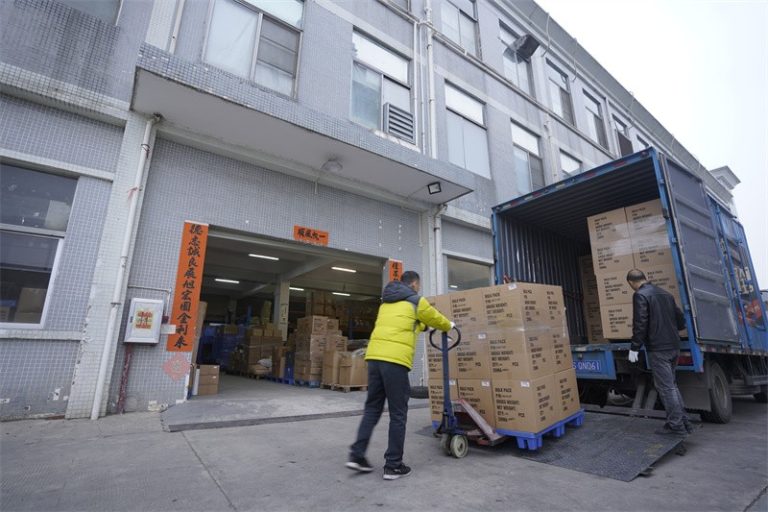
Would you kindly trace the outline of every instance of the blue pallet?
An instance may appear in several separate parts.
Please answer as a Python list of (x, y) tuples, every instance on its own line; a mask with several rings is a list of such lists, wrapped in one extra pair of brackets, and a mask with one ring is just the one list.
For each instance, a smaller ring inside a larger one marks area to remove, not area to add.
[[(548, 434), (556, 438), (562, 437), (566, 431), (566, 425), (573, 427), (578, 427), (584, 424), (585, 413), (583, 409), (564, 419), (537, 433), (515, 431), (503, 429), (497, 429), (495, 433), (515, 438), (517, 442), (518, 448), (535, 451), (543, 447), (543, 437)], [(440, 425), (441, 421), (432, 421), (433, 428), (436, 430)], [(457, 429), (457, 433), (466, 433)]]
[(295, 385), (299, 386), (303, 386), (313, 388), (319, 388), (320, 386), (320, 382), (318, 381), (295, 380)]
[(271, 376), (267, 376), (266, 379), (273, 382), (278, 383), (285, 384), (294, 385), (294, 380), (290, 378), (282, 378)]

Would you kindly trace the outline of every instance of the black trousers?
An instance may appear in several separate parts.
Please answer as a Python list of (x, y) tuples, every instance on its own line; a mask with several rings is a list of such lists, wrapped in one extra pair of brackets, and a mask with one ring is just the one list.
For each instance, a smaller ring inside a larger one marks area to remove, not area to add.
[(674, 350), (652, 351), (647, 352), (650, 367), (652, 372), (655, 387), (658, 393), (665, 410), (669, 427), (676, 430), (680, 430), (684, 429), (684, 424), (689, 421), (685, 412), (683, 400), (676, 383), (675, 375), (679, 350)]
[(388, 448), (385, 454), (385, 467), (396, 468), (402, 463), (403, 456), (410, 388), (408, 376), (410, 370), (406, 367), (398, 364), (383, 361), (369, 360), (368, 365), (368, 392), (363, 416), (359, 426), (356, 441), (351, 447), (351, 456), (356, 457), (364, 457), (374, 428), (382, 415), (384, 404), (386, 399), (390, 418), (389, 427)]

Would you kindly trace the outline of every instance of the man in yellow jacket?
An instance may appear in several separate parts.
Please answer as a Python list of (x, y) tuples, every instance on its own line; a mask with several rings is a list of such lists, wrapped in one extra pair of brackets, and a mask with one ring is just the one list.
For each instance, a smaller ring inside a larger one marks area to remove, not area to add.
[(428, 327), (448, 332), (455, 325), (433, 307), (424, 298), (419, 296), (420, 278), (416, 272), (408, 271), (402, 274), (400, 281), (392, 281), (385, 286), (375, 326), (368, 345), (365, 358), (368, 364), (368, 393), (362, 418), (355, 443), (351, 447), (350, 456), (346, 466), (359, 472), (369, 472), (373, 469), (366, 459), (365, 454), (374, 428), (381, 416), (386, 399), (390, 415), (388, 448), (385, 454), (384, 480), (393, 480), (409, 475), (412, 470), (402, 462), (403, 456), (410, 386), (408, 374), (412, 368), (418, 334)]

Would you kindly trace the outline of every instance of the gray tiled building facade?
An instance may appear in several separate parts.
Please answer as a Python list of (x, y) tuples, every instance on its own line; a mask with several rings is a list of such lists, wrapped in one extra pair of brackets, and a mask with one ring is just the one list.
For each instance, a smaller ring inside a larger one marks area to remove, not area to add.
[[(714, 193), (730, 202), (730, 193), (535, 2), (514, 0), (288, 0), (278, 4), (261, 0), (7, 0), (0, 3), (0, 155), (3, 165), (3, 197), (34, 201), (41, 187), (7, 187), (7, 176), (45, 185), (50, 177), (69, 180), (73, 191), (41, 220), (3, 211), (3, 268), (48, 269), (49, 285), (38, 301), (43, 314), (0, 318), (0, 418), (104, 415), (115, 409), (124, 354), (125, 305), (135, 296), (167, 300), (174, 285), (182, 224), (189, 219), (231, 232), (289, 240), (294, 225), (313, 226), (333, 233), (328, 247), (383, 259), (394, 258), (422, 274), (427, 293), (448, 291), (447, 276), (457, 261), (491, 269), (493, 260), (489, 217), (491, 206), (653, 144), (699, 174)], [(184, 400), (184, 381), (173, 381), (161, 368), (171, 356), (162, 343), (134, 349), (127, 410), (161, 409)], [(422, 383), (424, 368), (421, 348), (411, 374), (413, 384)], [(105, 392), (94, 408), (101, 369)], [(443, 191), (429, 195), (427, 185), (438, 182)], [(110, 314), (117, 314), (117, 327), (109, 334)], [(115, 288), (121, 267), (126, 269), (122, 286)], [(136, 200), (137, 214), (131, 218), (130, 202)]]

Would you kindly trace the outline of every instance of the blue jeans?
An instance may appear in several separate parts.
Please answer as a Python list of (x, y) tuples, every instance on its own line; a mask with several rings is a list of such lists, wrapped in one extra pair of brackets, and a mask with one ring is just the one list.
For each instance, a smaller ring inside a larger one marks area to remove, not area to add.
[(351, 447), (351, 457), (364, 457), (374, 428), (382, 415), (384, 404), (386, 399), (390, 417), (389, 428), (388, 448), (385, 454), (385, 468), (397, 468), (402, 463), (407, 420), (408, 402), (410, 394), (410, 385), (408, 377), (409, 369), (401, 365), (384, 361), (368, 360), (368, 392), (363, 416), (358, 431), (356, 440)]
[(666, 412), (668, 426), (675, 430), (684, 430), (685, 424), (689, 422), (685, 412), (683, 400), (676, 383), (675, 374), (679, 350), (665, 350), (661, 351), (648, 351), (649, 366), (652, 372), (654, 384)]

